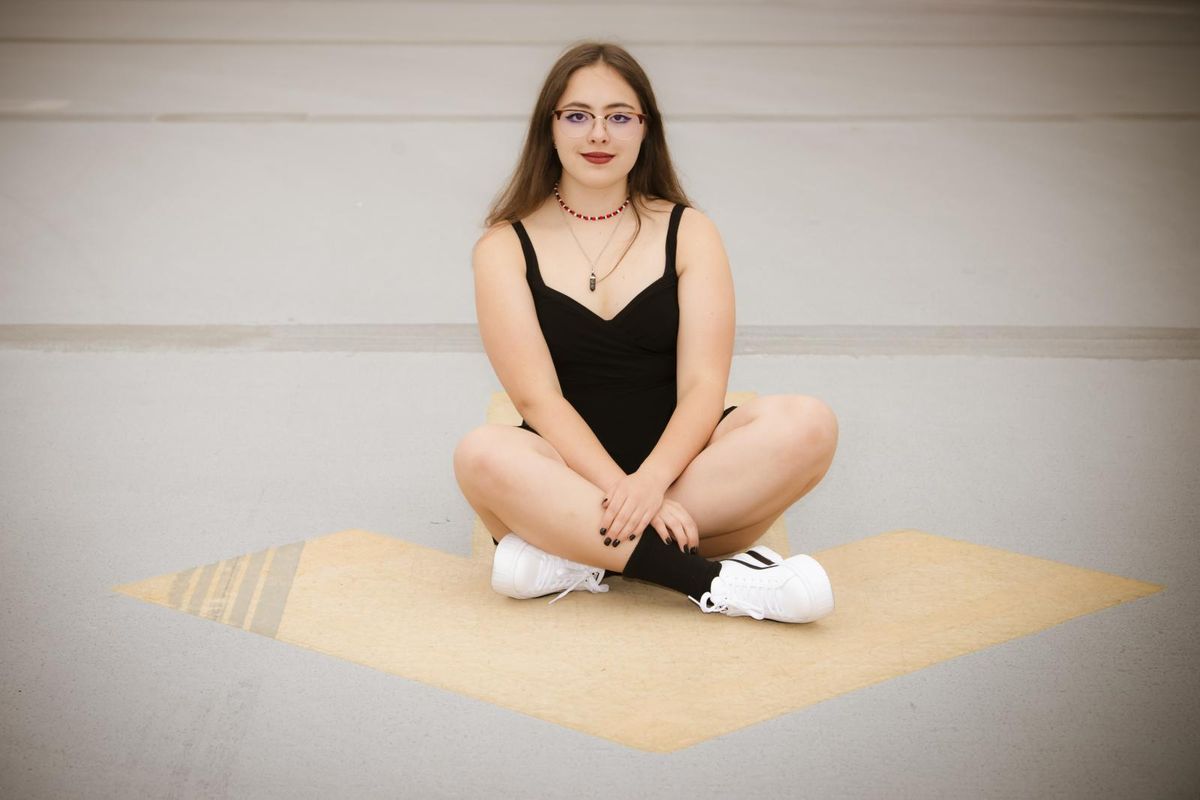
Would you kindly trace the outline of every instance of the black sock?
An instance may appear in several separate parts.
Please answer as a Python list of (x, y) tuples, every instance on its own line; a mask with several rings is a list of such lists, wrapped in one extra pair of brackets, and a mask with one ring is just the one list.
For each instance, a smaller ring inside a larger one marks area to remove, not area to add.
[(678, 546), (664, 542), (653, 526), (647, 526), (630, 557), (622, 574), (626, 577), (644, 580), (678, 591), (699, 600), (704, 592), (709, 591), (712, 579), (720, 574), (721, 562), (712, 562), (699, 555), (681, 552)]

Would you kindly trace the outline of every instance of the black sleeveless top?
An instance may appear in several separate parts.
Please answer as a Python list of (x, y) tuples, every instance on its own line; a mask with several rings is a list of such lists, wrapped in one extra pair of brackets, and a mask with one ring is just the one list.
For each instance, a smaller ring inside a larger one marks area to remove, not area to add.
[[(676, 204), (671, 213), (665, 247), (665, 272), (631, 300), (613, 318), (606, 320), (569, 296), (543, 284), (534, 248), (520, 220), (512, 224), (520, 239), (526, 262), (526, 274), (537, 314), (565, 399), (578, 411), (610, 455), (627, 474), (636, 471), (655, 446), (676, 408), (676, 350), (679, 318), (676, 265), (677, 232), (684, 205)], [(519, 427), (538, 433), (523, 420)]]

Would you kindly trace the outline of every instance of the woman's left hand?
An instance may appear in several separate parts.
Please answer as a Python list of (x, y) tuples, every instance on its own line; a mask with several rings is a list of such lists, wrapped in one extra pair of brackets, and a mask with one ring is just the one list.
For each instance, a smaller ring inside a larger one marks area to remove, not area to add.
[(665, 492), (668, 487), (659, 480), (645, 473), (635, 472), (616, 481), (608, 490), (607, 501), (602, 504), (605, 509), (601, 519), (600, 527), (605, 530), (603, 536), (628, 541), (630, 534), (641, 534), (648, 526), (663, 504)]

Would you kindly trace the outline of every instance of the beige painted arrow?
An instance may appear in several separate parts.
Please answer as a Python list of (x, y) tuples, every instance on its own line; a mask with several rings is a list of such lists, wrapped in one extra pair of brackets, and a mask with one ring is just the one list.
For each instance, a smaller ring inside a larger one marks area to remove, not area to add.
[[(347, 530), (117, 587), (124, 594), (509, 708), (553, 723), (648, 751), (670, 752), (836, 696), (1056, 625), (1072, 618), (1161, 591), (1162, 586), (912, 530), (892, 531), (813, 554), (829, 573), (838, 604), (832, 615), (805, 626), (701, 613), (680, 594), (643, 582), (610, 576), (608, 593), (573, 592), (551, 606), (546, 598), (520, 601), (498, 595), (490, 587), (492, 537), (476, 518), (471, 558), (462, 558), (374, 532)], [(520, 420), (500, 392), (489, 409), (488, 421), (515, 424)], [(763, 540), (786, 557), (786, 537), (780, 521)], [(731, 395), (731, 405), (750, 395)]]

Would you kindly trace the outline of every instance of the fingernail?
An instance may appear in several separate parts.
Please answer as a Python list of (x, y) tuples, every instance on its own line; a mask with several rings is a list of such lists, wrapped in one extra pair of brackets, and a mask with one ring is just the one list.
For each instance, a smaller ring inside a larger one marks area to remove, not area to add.
[(613, 543), (612, 547), (616, 548), (615, 547), (619, 546), (621, 540), (620, 539), (616, 539)]
[(604, 535), (603, 534), (607, 531), (607, 528), (606, 527), (602, 527), (600, 530), (600, 534)]
[(610, 537), (605, 537), (604, 542), (605, 545), (609, 545), (612, 541)]
[(630, 534), (629, 537), (628, 537), (630, 541), (634, 540), (636, 538), (636, 534)]
[(698, 549), (697, 545), (690, 548), (690, 553), (694, 554), (698, 553)]

